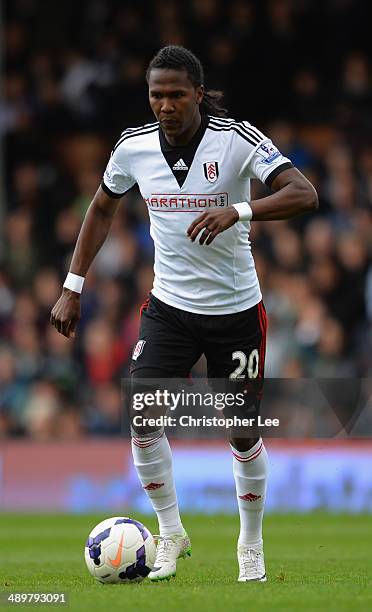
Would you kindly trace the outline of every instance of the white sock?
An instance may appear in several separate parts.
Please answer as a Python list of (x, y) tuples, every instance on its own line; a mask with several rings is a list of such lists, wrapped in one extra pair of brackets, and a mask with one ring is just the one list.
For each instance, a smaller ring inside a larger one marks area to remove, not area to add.
[(134, 462), (140, 481), (148, 496), (157, 515), (159, 526), (159, 531), (162, 536), (178, 533), (183, 533), (183, 527), (180, 518), (174, 481), (172, 465), (172, 456), (169, 443), (164, 433), (156, 432), (153, 437), (132, 437), (132, 451)]
[(238, 541), (238, 545), (253, 547), (261, 546), (263, 541), (262, 538), (262, 524), (266, 491), (268, 468), (268, 456), (261, 437), (258, 442), (248, 451), (237, 451), (234, 447), (230, 445), (233, 453), (233, 471), (236, 487), (240, 518), (240, 533)]

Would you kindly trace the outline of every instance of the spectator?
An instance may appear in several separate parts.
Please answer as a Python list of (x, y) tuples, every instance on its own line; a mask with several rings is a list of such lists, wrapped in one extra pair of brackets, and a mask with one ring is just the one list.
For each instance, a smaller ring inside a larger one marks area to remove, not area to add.
[[(0, 436), (31, 435), (37, 439), (64, 437), (74, 439), (87, 433), (117, 435), (121, 432), (120, 378), (128, 374), (132, 348), (137, 336), (139, 310), (152, 284), (153, 249), (146, 207), (137, 189), (131, 189), (121, 202), (108, 239), (86, 279), (82, 303), (83, 311), (75, 343), (66, 340), (49, 326), (49, 311), (57, 298), (82, 219), (101, 178), (107, 156), (123, 129), (154, 120), (146, 103), (145, 67), (159, 45), (173, 42), (189, 45), (203, 60), (209, 87), (226, 88), (226, 105), (235, 117), (250, 120), (269, 134), (279, 147), (312, 180), (321, 198), (317, 217), (305, 216), (290, 222), (252, 224), (251, 240), (270, 321), (267, 356), (267, 375), (272, 377), (329, 376), (370, 376), (372, 343), (372, 150), (369, 144), (372, 131), (372, 94), (368, 44), (371, 7), (364, 3), (364, 20), (360, 20), (353, 2), (314, 3), (289, 0), (243, 1), (196, 0), (185, 4), (168, 0), (134, 4), (107, 2), (53, 5), (16, 0), (5, 4), (4, 98), (0, 101), (0, 132), (5, 144), (5, 200), (3, 231), (0, 243)], [(295, 404), (297, 428), (311, 433), (314, 423), (301, 418), (301, 407)], [(253, 197), (263, 197), (268, 188), (255, 182)], [(199, 376), (206, 372), (203, 360), (194, 368)], [(152, 37), (145, 35), (144, 24), (152, 23)], [(342, 35), (349, 23), (350, 37)], [(320, 34), (313, 45), (314, 28)], [(281, 70), (272, 68), (279, 58)]]

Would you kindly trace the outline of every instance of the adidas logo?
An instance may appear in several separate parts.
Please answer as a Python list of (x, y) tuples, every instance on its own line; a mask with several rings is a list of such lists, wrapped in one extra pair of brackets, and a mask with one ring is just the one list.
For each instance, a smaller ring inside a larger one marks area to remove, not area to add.
[(188, 170), (188, 166), (185, 163), (182, 158), (175, 163), (172, 169), (173, 170), (179, 170), (186, 171)]
[(155, 490), (161, 488), (166, 483), (159, 483), (151, 482), (147, 485), (142, 487), (146, 490)]
[(252, 493), (248, 493), (244, 495), (239, 495), (239, 498), (245, 501), (247, 501), (251, 502), (256, 501), (261, 498), (261, 495), (256, 495)]

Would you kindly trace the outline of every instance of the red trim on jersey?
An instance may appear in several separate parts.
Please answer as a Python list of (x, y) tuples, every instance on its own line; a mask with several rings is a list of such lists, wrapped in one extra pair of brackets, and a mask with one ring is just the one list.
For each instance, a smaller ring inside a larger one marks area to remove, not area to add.
[[(192, 196), (202, 196), (210, 198), (216, 195), (227, 195), (228, 197), (228, 192), (218, 192), (216, 193), (187, 193), (186, 195), (187, 197)], [(172, 196), (175, 198), (180, 198), (181, 196), (185, 194), (165, 193), (153, 193), (152, 196), (164, 196), (162, 195)]]
[(201, 210), (203, 212), (206, 210), (210, 210), (218, 207), (213, 206), (215, 207), (211, 207), (205, 208), (207, 207), (200, 207), (198, 210), (197, 208), (191, 209), (175, 209), (177, 208), (172, 209), (168, 209), (164, 208), (165, 209), (157, 208), (150, 208), (149, 206), (149, 210), (153, 212), (188, 212), (188, 213), (192, 212), (196, 212), (200, 214)]

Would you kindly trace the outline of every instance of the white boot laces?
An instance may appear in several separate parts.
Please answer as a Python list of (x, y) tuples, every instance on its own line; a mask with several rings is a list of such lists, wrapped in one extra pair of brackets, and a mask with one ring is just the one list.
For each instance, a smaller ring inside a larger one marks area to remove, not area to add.
[(154, 537), (157, 544), (157, 548), (155, 565), (161, 564), (163, 563), (167, 563), (171, 561), (170, 556), (171, 551), (175, 544), (174, 539), (170, 536), (162, 536), (158, 535)]
[(259, 552), (253, 549), (248, 549), (240, 554), (240, 564), (244, 574), (248, 574), (253, 571), (258, 571), (258, 562)]

